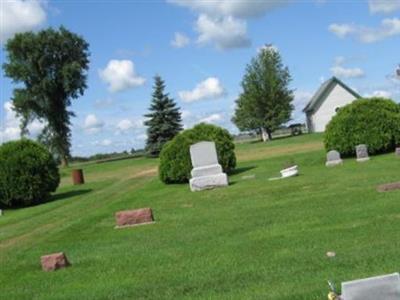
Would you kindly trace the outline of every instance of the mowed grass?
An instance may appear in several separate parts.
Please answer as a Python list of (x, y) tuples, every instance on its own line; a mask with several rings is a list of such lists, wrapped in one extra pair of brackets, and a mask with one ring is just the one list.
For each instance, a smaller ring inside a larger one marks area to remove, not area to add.
[[(7, 210), (0, 220), (0, 299), (289, 299), (325, 299), (328, 291), (326, 280), (331, 279), (339, 285), (342, 281), (400, 271), (400, 191), (377, 193), (376, 185), (400, 180), (400, 159), (391, 154), (375, 156), (368, 162), (360, 164), (348, 158), (342, 167), (326, 168), (321, 135), (306, 135), (298, 137), (278, 140), (268, 143), (237, 144), (238, 169), (230, 178), (231, 185), (227, 188), (191, 193), (187, 184), (165, 186), (156, 177), (157, 160), (135, 159), (83, 166), (87, 183), (81, 186), (71, 186), (69, 170), (63, 170), (62, 184), (55, 195), (56, 201), (25, 209)], [(126, 229), (114, 229), (116, 210), (152, 207), (156, 218), (155, 224)], [(40, 270), (40, 255), (64, 250), (73, 266), (50, 274)], [(289, 159), (294, 159), (299, 166), (300, 177), (268, 182), (268, 178), (278, 176), (282, 166)], [(326, 257), (326, 251), (335, 251), (337, 255), (334, 259)]]

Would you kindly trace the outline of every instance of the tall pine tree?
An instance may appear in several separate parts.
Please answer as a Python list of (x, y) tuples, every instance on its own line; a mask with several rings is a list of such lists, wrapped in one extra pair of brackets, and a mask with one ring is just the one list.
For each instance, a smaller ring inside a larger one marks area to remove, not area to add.
[(173, 138), (178, 132), (182, 130), (182, 123), (181, 114), (173, 99), (169, 98), (168, 94), (164, 92), (165, 84), (161, 77), (157, 75), (155, 78), (154, 91), (152, 95), (152, 101), (149, 109), (149, 113), (144, 116), (148, 119), (144, 123), (147, 127), (147, 134), (146, 151), (151, 156), (158, 156), (164, 144)]

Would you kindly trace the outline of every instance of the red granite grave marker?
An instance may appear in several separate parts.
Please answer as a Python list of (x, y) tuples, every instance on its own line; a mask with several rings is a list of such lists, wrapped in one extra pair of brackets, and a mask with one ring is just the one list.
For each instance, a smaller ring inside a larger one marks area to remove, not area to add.
[(141, 208), (143, 209), (131, 210), (117, 212), (115, 215), (116, 219), (117, 228), (120, 228), (130, 226), (153, 223), (154, 221), (153, 214), (151, 208)]
[(59, 269), (64, 268), (70, 265), (65, 254), (62, 252), (58, 253), (55, 253), (47, 255), (42, 256), (41, 258), (41, 262), (42, 270), (45, 271), (54, 271)]

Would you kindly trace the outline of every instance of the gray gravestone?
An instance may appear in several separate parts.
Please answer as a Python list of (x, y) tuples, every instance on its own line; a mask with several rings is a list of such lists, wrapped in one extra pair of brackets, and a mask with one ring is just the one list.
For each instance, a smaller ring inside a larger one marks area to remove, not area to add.
[(342, 300), (398, 300), (400, 299), (400, 280), (399, 273), (392, 274), (374, 277), (358, 280), (346, 282), (342, 283)]
[(400, 147), (397, 147), (395, 150), (395, 154), (398, 156), (400, 156)]
[(367, 145), (363, 144), (356, 146), (356, 150), (357, 160), (359, 162), (363, 162), (369, 160), (368, 150)]
[(332, 150), (327, 153), (327, 157), (326, 166), (333, 166), (338, 165), (343, 163), (339, 152), (335, 150)]
[(227, 176), (223, 171), (221, 166), (218, 162), (217, 154), (215, 144), (214, 142), (208, 142), (204, 141), (198, 143), (191, 146), (190, 149), (191, 160), (193, 168), (191, 172), (190, 187), (192, 191), (198, 191), (206, 189), (209, 189), (221, 186), (228, 186), (228, 180)]

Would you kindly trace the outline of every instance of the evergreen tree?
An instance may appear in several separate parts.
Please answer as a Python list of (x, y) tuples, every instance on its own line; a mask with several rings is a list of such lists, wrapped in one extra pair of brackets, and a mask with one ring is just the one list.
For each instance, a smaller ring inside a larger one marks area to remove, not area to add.
[(168, 94), (164, 94), (165, 84), (161, 77), (157, 75), (155, 78), (154, 91), (152, 95), (152, 102), (149, 108), (150, 112), (144, 116), (148, 119), (144, 123), (147, 127), (147, 133), (146, 152), (151, 156), (158, 156), (163, 145), (174, 137), (178, 132), (182, 130), (182, 123), (181, 114), (173, 99), (169, 98)]
[(291, 77), (288, 68), (283, 66), (281, 57), (277, 49), (272, 46), (266, 46), (260, 52), (257, 57), (253, 58), (251, 62), (247, 67), (242, 83), (243, 91), (236, 102), (236, 108), (234, 116), (232, 120), (239, 129), (243, 131), (255, 131), (261, 133), (263, 140), (272, 139), (272, 132), (285, 123), (289, 121), (293, 107), (292, 101), (294, 100), (293, 92), (289, 87)]

